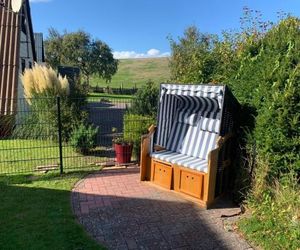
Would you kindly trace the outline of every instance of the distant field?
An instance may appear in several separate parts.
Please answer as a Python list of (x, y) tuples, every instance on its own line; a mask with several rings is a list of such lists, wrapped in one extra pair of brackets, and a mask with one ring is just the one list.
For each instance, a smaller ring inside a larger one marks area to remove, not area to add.
[[(146, 59), (124, 59), (120, 60), (119, 65), (119, 69), (116, 75), (112, 79), (111, 83), (109, 83), (109, 86), (115, 88), (119, 88), (123, 83), (123, 88), (131, 88), (136, 86), (138, 87), (145, 84), (148, 80), (152, 79), (155, 83), (159, 83), (167, 81), (170, 77), (170, 71), (168, 66), (169, 62), (168, 63), (169, 58), (148, 58)], [(106, 87), (108, 84), (103, 80), (96, 76), (92, 76), (90, 82), (92, 86)]]

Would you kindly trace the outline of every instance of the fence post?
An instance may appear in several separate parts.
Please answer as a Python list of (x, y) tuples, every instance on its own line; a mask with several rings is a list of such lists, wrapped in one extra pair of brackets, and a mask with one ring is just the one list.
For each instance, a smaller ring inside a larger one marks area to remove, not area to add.
[(60, 167), (60, 174), (63, 174), (63, 158), (62, 141), (62, 132), (61, 115), (61, 109), (60, 100), (60, 96), (57, 96), (56, 100), (57, 102), (57, 110), (58, 126), (58, 135), (59, 151)]

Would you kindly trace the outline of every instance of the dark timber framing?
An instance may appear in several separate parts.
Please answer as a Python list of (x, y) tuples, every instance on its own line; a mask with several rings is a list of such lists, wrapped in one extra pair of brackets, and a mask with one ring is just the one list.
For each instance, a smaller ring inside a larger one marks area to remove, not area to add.
[(29, 34), (26, 35), (30, 37), (30, 42), (32, 53), (33, 61), (36, 61), (33, 30), (31, 16), (29, 2), (29, 0), (25, 0), (19, 13), (14, 13), (11, 9), (11, 0), (2, 0), (3, 3), (0, 7), (0, 115), (6, 115), (13, 114), (16, 109), (16, 100), (18, 96), (18, 84), (20, 84), (19, 76), (21, 65), (20, 53), (21, 43), (21, 35), (22, 25), (24, 25)]

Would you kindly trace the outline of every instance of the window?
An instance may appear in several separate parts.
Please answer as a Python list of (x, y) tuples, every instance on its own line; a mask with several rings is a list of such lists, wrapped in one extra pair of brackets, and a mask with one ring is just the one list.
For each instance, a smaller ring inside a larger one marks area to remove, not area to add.
[(22, 15), (21, 29), (22, 31), (25, 35), (27, 34), (27, 30), (26, 25), (27, 21), (25, 15)]
[(22, 73), (24, 73), (26, 66), (26, 60), (25, 59), (21, 59), (21, 63)]

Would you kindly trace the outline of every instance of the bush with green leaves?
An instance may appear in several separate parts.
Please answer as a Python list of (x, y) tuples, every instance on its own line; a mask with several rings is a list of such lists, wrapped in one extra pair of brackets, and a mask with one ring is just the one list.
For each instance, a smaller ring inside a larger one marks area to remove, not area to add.
[[(13, 138), (34, 139), (47, 139), (55, 141), (58, 139), (58, 119), (57, 98), (43, 93), (41, 93), (33, 96), (31, 100), (31, 104), (28, 111), (21, 117), (19, 122), (16, 126), (13, 132)], [(63, 141), (68, 141), (75, 124), (77, 124), (86, 119), (86, 113), (80, 110), (78, 106), (74, 103), (70, 102), (68, 97), (60, 97), (60, 109), (62, 136)]]
[(147, 133), (149, 127), (153, 124), (155, 124), (155, 120), (150, 116), (146, 116), (133, 114), (126, 114), (124, 117), (124, 139), (133, 143), (133, 153), (137, 160), (138, 159), (139, 159), (140, 154), (141, 136)]
[[(19, 109), (25, 112), (19, 112), (17, 122), (13, 132), (13, 138), (34, 139), (44, 139), (57, 140), (58, 136), (58, 113), (60, 113), (61, 119), (62, 136), (64, 141), (68, 141), (75, 124), (77, 124), (86, 119), (86, 113), (82, 110), (82, 106), (86, 104), (85, 92), (77, 86), (78, 87), (70, 88), (67, 78), (63, 78), (56, 73), (52, 68), (48, 68), (37, 64), (31, 69), (26, 69), (22, 76), (22, 80), (24, 88), (24, 95), (26, 102), (21, 103), (20, 101)], [(57, 97), (60, 96), (60, 110), (58, 111)]]
[[(250, 133), (254, 138), (257, 156), (262, 157), (270, 163), (270, 175), (280, 176), (286, 172), (292, 167), (295, 171), (300, 171), (300, 142), (299, 138), (300, 130), (300, 90), (300, 33), (299, 28), (300, 22), (298, 18), (289, 17), (270, 27), (264, 22), (254, 20), (249, 26), (238, 34), (228, 34), (221, 40), (216, 40), (202, 53), (204, 40), (209, 44), (209, 39), (204, 39), (206, 36), (196, 31), (194, 27), (187, 30), (183, 38), (177, 44), (173, 42), (171, 63), (173, 78), (184, 82), (194, 80), (201, 81), (203, 73), (207, 66), (211, 72), (205, 76), (206, 80), (214, 82), (222, 78), (231, 88), (241, 104), (249, 107), (255, 117), (255, 128), (253, 128), (253, 122), (244, 124), (244, 128), (253, 129)], [(214, 57), (214, 61), (226, 62), (224, 58), (228, 57), (229, 51), (231, 60), (227, 60), (227, 67), (217, 64), (205, 66), (206, 57)], [(183, 57), (188, 61), (197, 60), (192, 65), (186, 64), (187, 69), (181, 69), (179, 57)], [(260, 26), (269, 28), (261, 30)], [(228, 69), (225, 74), (224, 68)], [(252, 23), (257, 24), (251, 27)], [(200, 78), (195, 77), (196, 73)]]
[[(200, 81), (222, 82), (228, 84), (242, 105), (245, 112), (241, 117), (243, 128), (239, 132), (243, 156), (239, 157), (240, 161), (239, 186), (246, 197), (246, 201), (253, 214), (243, 225), (242, 230), (252, 236), (251, 240), (266, 248), (271, 248), (273, 240), (278, 248), (295, 249), (295, 239), (299, 238), (299, 210), (293, 213), (295, 223), (291, 223), (291, 214), (283, 207), (295, 204), (299, 206), (299, 199), (292, 201), (289, 196), (289, 192), (294, 197), (299, 196), (299, 187), (300, 165), (300, 70), (300, 18), (288, 16), (282, 19), (276, 24), (271, 24), (252, 17), (254, 11), (246, 9), (245, 15), (242, 19), (245, 25), (238, 33), (224, 33), (222, 39), (215, 39), (204, 51), (202, 47), (204, 35), (191, 29), (187, 31), (182, 39), (175, 43), (171, 43), (172, 50), (171, 65), (172, 78), (180, 82)], [(292, 175), (294, 185), (286, 186), (283, 182), (288, 175)], [(254, 185), (258, 180), (262, 180), (265, 184), (261, 186)], [(267, 166), (267, 171), (262, 171)]]
[(253, 215), (244, 217), (238, 224), (240, 228), (245, 234), (247, 239), (262, 247), (262, 249), (291, 249), (297, 250), (300, 244), (300, 222), (299, 218), (300, 208), (300, 187), (293, 171), (279, 180), (274, 180), (272, 186), (264, 179), (268, 174), (269, 166), (259, 161), (259, 167), (256, 172), (257, 176), (254, 183), (254, 187), (247, 200), (247, 207), (251, 209)]
[(75, 150), (75, 151), (80, 153), (85, 154), (89, 153), (92, 149), (96, 147), (97, 143), (97, 135), (99, 130), (98, 127), (94, 127), (91, 125), (86, 125), (82, 123), (80, 125), (73, 130), (70, 139), (69, 143)]
[(151, 81), (149, 81), (144, 87), (139, 89), (136, 94), (131, 107), (130, 109), (130, 113), (144, 116), (150, 116), (154, 117), (156, 116), (158, 107), (159, 89), (157, 85)]

